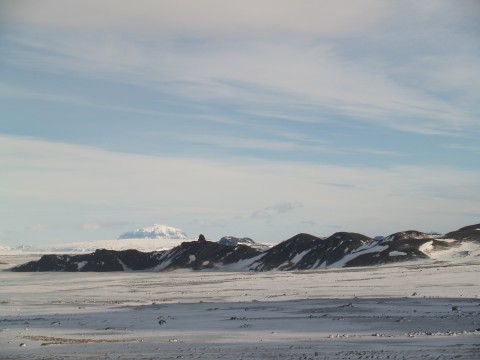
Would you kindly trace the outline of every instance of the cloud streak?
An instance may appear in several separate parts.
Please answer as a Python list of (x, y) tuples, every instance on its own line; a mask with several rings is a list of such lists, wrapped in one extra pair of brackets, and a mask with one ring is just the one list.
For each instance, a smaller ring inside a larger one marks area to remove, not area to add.
[[(268, 162), (236, 158), (235, 163), (194, 158), (174, 158), (113, 153), (93, 148), (2, 136), (0, 143), (0, 165), (4, 171), (0, 181), (0, 198), (3, 209), (9, 209), (1, 219), (1, 228), (25, 228), (35, 224), (22, 216), (26, 211), (25, 207), (42, 208), (43, 224), (57, 224), (59, 214), (56, 210), (59, 206), (70, 223), (99, 224), (118, 221), (119, 213), (133, 223), (146, 223), (161, 220), (179, 225), (190, 233), (199, 233), (207, 226), (211, 231), (209, 238), (222, 237), (227, 229), (238, 234), (246, 232), (260, 239), (279, 241), (287, 233), (303, 230), (301, 223), (315, 221), (310, 230), (320, 236), (329, 230), (323, 224), (336, 224), (368, 234), (397, 230), (398, 222), (421, 229), (434, 228), (438, 231), (463, 225), (465, 215), (454, 215), (467, 212), (471, 217), (479, 216), (480, 199), (471, 196), (472, 192), (479, 193), (480, 171), (462, 171), (446, 167), (393, 167), (386, 170), (325, 165), (312, 166), (285, 162)], [(94, 231), (115, 236), (112, 229), (101, 227)], [(432, 214), (439, 208), (448, 208), (450, 212), (444, 215)], [(41, 234), (52, 237), (52, 226), (48, 226)], [(293, 202), (277, 202), (287, 195)], [(288, 219), (280, 216), (288, 212)], [(250, 219), (263, 220), (251, 223)], [(337, 187), (328, 184), (343, 184)], [(252, 209), (263, 209), (253, 213)]]
[(273, 211), (277, 213), (284, 213), (292, 211), (298, 208), (304, 207), (303, 206), (303, 204), (299, 202), (282, 202), (277, 204), (276, 204), (267, 208), (269, 210)]
[(380, 0), (366, 0), (361, 3), (332, 0), (313, 1), (309, 0), (300, 0), (293, 3), (287, 0), (266, 0), (258, 1), (248, 0), (233, 3), (220, 0), (204, 0), (192, 2), (187, 0), (143, 0), (133, 3), (122, 0), (106, 0), (99, 2), (92, 0), (85, 0), (81, 2), (68, 2), (53, 0), (45, 0), (39, 8), (34, 0), (21, 1), (3, 0), (2, 20), (53, 27), (83, 29), (104, 29), (145, 34), (166, 35), (186, 35), (222, 37), (288, 35), (345, 36), (359, 33), (381, 21), (392, 9)]
[[(226, 40), (222, 38), (229, 23), (236, 29), (230, 7), (223, 2), (209, 1), (189, 5), (189, 12), (197, 21), (190, 19), (193, 29), (207, 29), (208, 38), (188, 37), (195, 32), (188, 27), (182, 32), (182, 25), (169, 25), (170, 21), (157, 21), (171, 30), (158, 29), (161, 37), (144, 41), (136, 37), (126, 37), (113, 33), (99, 34), (93, 43), (91, 36), (73, 35), (67, 31), (63, 36), (49, 30), (7, 38), (13, 46), (5, 51), (6, 59), (19, 65), (27, 59), (29, 66), (40, 66), (56, 72), (71, 72), (150, 87), (192, 103), (203, 102), (212, 105), (221, 101), (234, 104), (244, 113), (269, 112), (274, 108), (281, 114), (292, 108), (306, 107), (329, 114), (328, 118), (343, 116), (365, 123), (370, 123), (401, 131), (432, 135), (461, 134), (471, 130), (480, 131), (476, 117), (479, 108), (474, 105), (472, 93), (480, 81), (474, 68), (480, 53), (473, 50), (465, 51), (474, 40), (459, 37), (451, 24), (447, 27), (437, 26), (427, 19), (426, 10), (414, 16), (409, 24), (414, 28), (425, 22), (437, 31), (435, 38), (446, 38), (445, 43), (436, 44), (431, 34), (421, 35), (430, 46), (422, 48), (411, 32), (398, 25), (398, 21), (391, 18), (394, 9), (403, 14), (410, 10), (408, 2), (399, 8), (374, 1), (360, 6), (350, 2), (348, 7), (336, 2), (304, 2), (304, 6), (283, 1), (271, 11), (261, 11), (250, 16), (253, 4), (238, 5), (238, 19), (252, 30), (259, 24), (265, 24), (265, 29), (276, 29), (264, 38), (260, 28), (254, 37), (236, 37)], [(184, 4), (147, 1), (143, 7), (131, 7), (126, 3), (110, 7), (102, 2), (96, 14), (112, 11), (112, 17), (98, 17), (115, 29), (125, 23), (143, 26), (143, 22), (132, 20), (147, 8), (156, 8), (150, 12), (154, 20), (175, 19), (176, 24), (187, 22), (181, 14), (188, 11)], [(12, 19), (68, 28), (70, 12), (62, 2), (46, 2), (44, 10), (55, 5), (67, 15), (57, 21), (58, 16), (41, 16), (26, 6), (12, 12)], [(355, 33), (360, 28), (368, 33), (361, 41), (371, 52), (369, 58), (358, 52), (350, 54), (355, 48), (348, 39), (336, 43), (324, 38), (326, 34), (342, 35), (342, 28)], [(376, 33), (387, 18), (393, 23), (387, 31), (403, 48), (399, 62), (394, 60), (399, 56), (388, 47), (393, 40)], [(207, 8), (217, 8), (226, 16), (216, 15), (214, 20), (202, 15)], [(456, 96), (446, 98), (437, 89), (451, 88), (450, 84), (455, 84)], [(83, 19), (90, 8), (82, 2), (74, 19)], [(316, 117), (297, 116), (290, 111), (292, 120), (302, 122)], [(74, 26), (100, 26), (94, 18)], [(456, 56), (456, 66), (452, 67), (450, 53), (455, 50), (464, 51)], [(408, 40), (416, 47), (410, 50), (402, 43)], [(306, 21), (295, 21), (298, 14), (306, 15)], [(339, 14), (339, 20), (332, 23), (330, 14)], [(285, 14), (290, 14), (291, 22), (283, 23)], [(354, 22), (346, 26), (354, 17), (364, 25)], [(446, 45), (451, 49), (448, 53), (441, 49)], [(259, 7), (273, 5), (268, 1)], [(320, 21), (317, 16), (325, 16), (325, 21)], [(317, 116), (315, 122), (325, 120)], [(322, 26), (330, 28), (323, 33)]]

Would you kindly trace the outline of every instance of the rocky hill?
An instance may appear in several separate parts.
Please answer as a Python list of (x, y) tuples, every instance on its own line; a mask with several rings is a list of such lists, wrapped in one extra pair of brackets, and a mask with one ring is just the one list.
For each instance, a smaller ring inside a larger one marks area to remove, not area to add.
[(142, 252), (135, 250), (120, 251), (100, 249), (90, 254), (70, 255), (44, 255), (37, 261), (33, 261), (11, 269), (15, 271), (31, 272), (46, 271), (96, 271), (100, 272), (113, 271), (144, 270), (152, 270), (157, 271), (181, 269), (190, 269), (195, 270), (210, 269), (221, 266), (225, 266), (257, 255), (259, 251), (244, 245), (233, 247), (224, 245), (214, 242), (206, 241), (202, 242), (194, 241), (181, 243), (182, 244), (170, 250), (154, 252)]
[(299, 234), (270, 248), (258, 248), (252, 245), (252, 240), (225, 237), (218, 242), (204, 241), (187, 241), (169, 250), (150, 252), (142, 252), (135, 250), (116, 251), (102, 249), (89, 254), (75, 255), (43, 255), (40, 260), (14, 267), (12, 271), (106, 271), (145, 270), (160, 271), (180, 269), (201, 270), (206, 269), (254, 271), (283, 270), (306, 270), (339, 267), (368, 266), (407, 261), (439, 259), (439, 253), (446, 257), (469, 257), (480, 258), (480, 224), (465, 227), (444, 235), (430, 234), (412, 230), (395, 233), (385, 237), (371, 238), (361, 234), (348, 232), (338, 232), (326, 238), (321, 238), (307, 234)]
[(258, 243), (248, 237), (240, 238), (232, 236), (223, 236), (218, 242), (223, 245), (232, 246), (244, 245), (252, 247), (258, 249), (267, 249), (271, 247), (271, 246), (263, 244)]
[(469, 241), (480, 242), (480, 224), (475, 224), (477, 225), (472, 225), (464, 227), (458, 230), (451, 232), (448, 233), (444, 235), (444, 238), (448, 239), (453, 238), (451, 239), (464, 240)]

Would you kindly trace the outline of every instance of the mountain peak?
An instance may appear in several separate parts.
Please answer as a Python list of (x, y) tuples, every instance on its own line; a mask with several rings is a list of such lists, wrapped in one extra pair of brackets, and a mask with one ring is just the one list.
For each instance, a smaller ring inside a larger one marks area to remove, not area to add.
[(146, 239), (171, 239), (186, 240), (190, 240), (184, 231), (180, 229), (161, 224), (155, 224), (152, 226), (146, 227), (126, 232), (120, 235), (118, 239), (127, 239), (131, 238)]
[(241, 238), (233, 236), (224, 236), (217, 242), (223, 245), (235, 247), (241, 245), (247, 246), (258, 250), (263, 250), (267, 249), (271, 247), (270, 245), (263, 244), (255, 242), (253, 239), (246, 237)]
[(254, 245), (255, 243), (252, 239), (247, 237), (241, 238), (236, 237), (232, 236), (223, 236), (218, 242), (224, 245), (232, 246), (236, 246), (241, 244), (246, 245)]

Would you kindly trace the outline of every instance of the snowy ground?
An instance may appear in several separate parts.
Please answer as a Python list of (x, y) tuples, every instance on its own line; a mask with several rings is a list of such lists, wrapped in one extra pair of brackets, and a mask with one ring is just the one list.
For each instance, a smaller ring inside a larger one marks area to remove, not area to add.
[[(476, 258), (453, 262), (435, 261), (366, 268), (336, 269), (313, 271), (248, 273), (179, 271), (162, 273), (142, 272), (98, 273), (24, 273), (0, 272), (0, 359), (314, 359), (480, 359), (480, 328), (480, 259)], [(5, 269), (30, 260), (38, 259), (38, 255), (2, 254), (0, 258), (0, 268)]]
[(181, 244), (182, 242), (188, 240), (180, 239), (169, 239), (155, 238), (153, 239), (124, 239), (102, 240), (79, 242), (72, 242), (57, 244), (53, 244), (30, 246), (24, 246), (12, 249), (5, 246), (0, 246), (0, 257), (2, 254), (6, 255), (15, 253), (19, 255), (20, 254), (76, 254), (93, 252), (97, 249), (123, 250), (134, 249), (145, 252), (165, 250), (170, 249)]

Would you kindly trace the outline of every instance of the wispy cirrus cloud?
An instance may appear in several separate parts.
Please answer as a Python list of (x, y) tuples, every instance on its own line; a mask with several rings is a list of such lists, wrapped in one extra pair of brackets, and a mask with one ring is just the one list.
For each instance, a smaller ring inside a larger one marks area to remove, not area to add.
[(303, 204), (299, 202), (289, 202), (285, 201), (269, 206), (268, 206), (263, 209), (255, 211), (249, 216), (255, 220), (263, 220), (269, 222), (277, 215), (287, 213), (299, 208), (303, 208)]
[(110, 0), (99, 2), (91, 0), (69, 3), (56, 0), (45, 0), (39, 8), (35, 1), (27, 0), (20, 2), (12, 0), (3, 0), (1, 20), (7, 22), (11, 21), (42, 26), (79, 29), (107, 29), (123, 32), (162, 35), (172, 35), (219, 36), (223, 37), (285, 35), (345, 36), (359, 33), (380, 21), (393, 10), (380, 0), (368, 0), (361, 3), (352, 2), (346, 6), (340, 2), (331, 0), (315, 1), (302, 0), (294, 2), (283, 0), (270, 0), (254, 1), (250, 0), (234, 3), (217, 0), (204, 0), (192, 2), (183, 0), (143, 0), (135, 4), (126, 1)]
[(299, 208), (303, 207), (303, 204), (299, 202), (281, 202), (267, 208), (267, 209), (274, 212), (279, 213), (284, 213), (292, 211), (298, 208)]
[(268, 211), (264, 210), (258, 210), (254, 212), (253, 212), (250, 217), (255, 220), (261, 220), (270, 221), (272, 217), (272, 216)]
[(85, 223), (81, 225), (84, 230), (90, 230), (94, 231), (95, 230), (99, 230), (101, 227), (101, 225), (96, 223)]
[[(251, 5), (240, 5), (235, 18), (246, 28), (256, 29), (265, 36), (225, 38), (228, 23), (216, 16), (209, 27), (200, 15), (185, 28), (160, 21), (159, 37), (141, 41), (136, 34), (129, 38), (115, 33), (122, 25), (144, 26), (145, 22), (130, 21), (141, 14), (127, 4), (111, 7), (99, 5), (98, 14), (112, 10), (112, 17), (102, 17), (111, 31), (92, 40), (90, 35), (59, 34), (50, 30), (11, 37), (11, 46), (4, 51), (5, 60), (20, 64), (26, 60), (30, 66), (42, 67), (54, 71), (75, 72), (87, 77), (101, 77), (154, 88), (190, 102), (205, 102), (211, 106), (221, 100), (233, 104), (244, 113), (269, 113), (274, 106), (279, 114), (288, 113), (288, 109), (304, 105), (313, 110), (311, 114), (296, 115), (290, 112), (290, 119), (302, 122), (323, 122), (322, 116), (311, 116), (320, 109), (324, 118), (343, 116), (359, 122), (372, 123), (400, 131), (432, 135), (462, 133), (473, 128), (479, 132), (475, 115), (478, 111), (473, 102), (475, 86), (468, 85), (467, 79), (477, 84), (474, 65), (479, 55), (478, 51), (468, 50), (457, 56), (456, 71), (452, 70), (450, 53), (455, 50), (471, 49), (474, 40), (456, 35), (458, 19), (443, 27), (427, 17), (432, 14), (424, 9), (408, 20), (412, 28), (427, 25), (436, 30), (435, 35), (422, 33), (421, 39), (430, 45), (422, 48), (412, 32), (400, 26), (403, 13), (412, 14), (409, 1), (401, 6), (376, 2), (362, 3), (362, 7), (350, 2), (348, 7), (327, 0), (316, 5), (310, 2), (303, 5), (281, 2), (276, 11), (263, 11), (252, 17), (250, 13)], [(42, 17), (26, 8), (12, 6), (12, 17), (26, 22), (31, 21), (69, 28), (68, 22), (53, 16)], [(170, 12), (177, 15), (175, 23), (183, 24), (185, 6), (166, 2), (147, 2), (155, 11), (145, 21), (161, 19)], [(369, 50), (369, 57), (354, 48), (348, 39), (335, 43), (324, 37), (327, 33), (338, 36), (360, 28), (369, 35), (360, 40)], [(202, 14), (209, 2), (228, 18), (233, 17), (232, 10), (221, 2), (212, 0), (189, 6), (189, 14)], [(396, 40), (401, 50), (401, 62), (394, 60), (399, 56), (388, 47), (393, 40), (382, 35), (382, 29)], [(101, 27), (101, 21), (91, 19), (74, 27)], [(78, 10), (74, 22), (86, 15), (87, 6), (77, 4)], [(455, 84), (456, 97), (444, 97), (441, 92), (453, 89), (447, 84)], [(205, 37), (193, 36), (193, 29), (207, 29)], [(330, 21), (332, 13), (339, 14), (339, 22), (334, 24)], [(295, 14), (306, 16), (305, 22), (296, 22)], [(61, 2), (47, 2), (45, 8), (55, 5), (63, 7)], [(288, 12), (292, 15), (285, 25), (280, 25)], [(319, 19), (322, 15), (330, 30), (326, 30)], [(305, 25), (313, 12), (316, 21)], [(342, 21), (351, 21), (351, 16), (357, 20), (346, 26)], [(437, 38), (447, 39), (442, 45), (435, 42)], [(163, 26), (172, 27), (165, 32)], [(411, 48), (403, 44), (410, 41)]]
[(137, 107), (133, 107), (101, 103), (87, 97), (74, 96), (45, 91), (33, 91), (29, 89), (5, 83), (0, 83), (0, 97), (9, 98), (28, 100), (71, 105), (77, 107), (84, 107), (96, 109), (111, 110), (111, 111), (132, 113), (150, 115), (165, 115), (165, 112)]
[(219, 219), (208, 219), (202, 218), (204, 219), (197, 219), (191, 222), (190, 224), (201, 228), (224, 228), (227, 226), (227, 222), (223, 220)]

